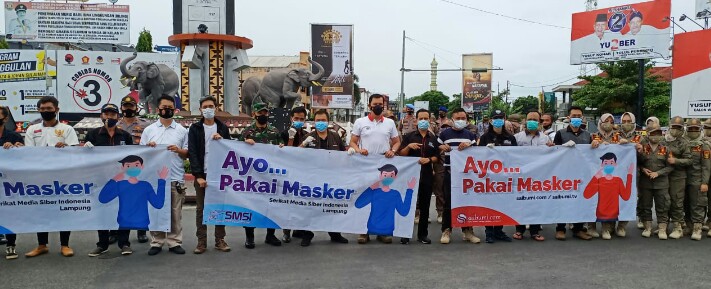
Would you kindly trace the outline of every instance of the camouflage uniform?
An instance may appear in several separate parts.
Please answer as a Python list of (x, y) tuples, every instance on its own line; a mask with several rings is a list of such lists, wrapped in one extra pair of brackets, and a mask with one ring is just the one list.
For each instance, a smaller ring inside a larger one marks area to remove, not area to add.
[[(708, 144), (703, 141), (700, 129), (702, 125), (700, 119), (690, 119), (687, 121), (687, 132), (685, 137), (689, 142), (689, 149), (691, 153), (691, 162), (687, 171), (685, 203), (685, 219), (689, 229), (693, 223), (693, 230), (692, 239), (697, 240), (701, 239), (702, 224), (705, 216), (707, 203), (707, 193), (700, 190), (702, 185), (707, 187), (711, 168), (711, 149)], [(690, 135), (695, 132), (688, 131), (690, 128), (698, 129), (698, 136)]]
[[(635, 119), (634, 114), (627, 112), (623, 114), (623, 118), (627, 114), (629, 114), (632, 122), (630, 128), (626, 130), (623, 123), (620, 128), (616, 134), (617, 134), (618, 143), (629, 143), (633, 145), (640, 144), (642, 140), (640, 135), (635, 131), (636, 125), (634, 125)], [(618, 237), (622, 237), (626, 236), (626, 227), (629, 222), (627, 221), (619, 221), (616, 228), (616, 234)], [(636, 211), (638, 217), (640, 214), (640, 204), (639, 195), (638, 193), (637, 206)], [(638, 170), (638, 181), (640, 175)]]
[[(671, 201), (669, 216), (674, 224), (673, 232), (668, 236), (674, 239), (678, 239), (683, 235), (682, 224), (684, 221), (684, 204), (687, 173), (687, 168), (692, 162), (689, 142), (680, 135), (672, 136), (671, 129), (665, 137), (665, 141), (661, 143), (669, 149), (669, 158), (676, 158), (675, 163), (671, 166), (675, 169), (670, 173), (669, 178), (670, 186), (669, 193)], [(681, 127), (682, 133), (684, 123), (682, 118), (677, 116), (670, 121), (670, 127), (673, 129)]]
[[(666, 231), (670, 204), (669, 187), (669, 180), (668, 175), (675, 169), (668, 163), (669, 151), (664, 145), (658, 144), (654, 149), (647, 136), (642, 146), (642, 150), (637, 152), (638, 166), (641, 171), (646, 169), (659, 175), (653, 180), (645, 173), (640, 173), (638, 181), (639, 195), (639, 217), (644, 223), (644, 230), (642, 234), (645, 237), (651, 237), (652, 210), (652, 206), (655, 207), (659, 229), (659, 239), (667, 239)], [(648, 134), (659, 129), (658, 125), (654, 124), (649, 126), (647, 129)]]
[(248, 127), (243, 130), (238, 139), (238, 140), (243, 141), (247, 139), (252, 139), (257, 143), (277, 145), (283, 144), (281, 136), (279, 132), (276, 128), (269, 124), (264, 128), (261, 129), (256, 127), (256, 122), (252, 122), (252, 124)]

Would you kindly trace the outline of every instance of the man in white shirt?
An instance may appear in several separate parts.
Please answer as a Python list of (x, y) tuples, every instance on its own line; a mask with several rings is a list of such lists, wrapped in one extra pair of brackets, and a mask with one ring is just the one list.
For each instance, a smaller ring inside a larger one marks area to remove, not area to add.
[[(78, 138), (75, 131), (71, 126), (61, 123), (56, 119), (59, 111), (58, 101), (55, 97), (45, 96), (38, 101), (37, 106), (43, 120), (41, 123), (30, 126), (27, 130), (25, 137), (25, 146), (43, 147), (52, 146), (58, 148), (63, 148), (67, 146), (74, 146), (79, 144)], [(25, 254), (26, 257), (33, 257), (48, 253), (50, 249), (47, 247), (48, 241), (48, 232), (39, 232), (37, 235), (39, 246), (33, 250)], [(61, 254), (66, 257), (70, 257), (74, 255), (73, 251), (68, 245), (71, 232), (65, 231), (60, 232)]]
[[(394, 121), (383, 117), (384, 107), (384, 96), (379, 94), (372, 94), (369, 99), (369, 107), (371, 112), (368, 116), (357, 119), (354, 124), (351, 134), (350, 147), (348, 151), (350, 156), (354, 153), (358, 153), (364, 156), (373, 155), (384, 155), (388, 158), (393, 158), (400, 147), (400, 138)], [(365, 234), (361, 234), (358, 239), (358, 244), (366, 244), (369, 240), (369, 235)], [(384, 243), (392, 243), (392, 236), (378, 236), (378, 240)]]
[(188, 130), (177, 123), (172, 119), (175, 109), (175, 100), (171, 96), (164, 95), (159, 98), (158, 105), (159, 121), (152, 124), (143, 131), (141, 138), (140, 145), (147, 145), (153, 147), (160, 145), (168, 145), (167, 149), (176, 154), (171, 157), (170, 161), (171, 203), (171, 231), (167, 233), (160, 231), (151, 231), (152, 238), (151, 247), (148, 254), (152, 256), (162, 252), (162, 246), (167, 242), (170, 252), (178, 254), (185, 254), (185, 250), (182, 247), (182, 228), (181, 224), (182, 216), (182, 205), (185, 198), (184, 175), (185, 174), (183, 162), (188, 156)]

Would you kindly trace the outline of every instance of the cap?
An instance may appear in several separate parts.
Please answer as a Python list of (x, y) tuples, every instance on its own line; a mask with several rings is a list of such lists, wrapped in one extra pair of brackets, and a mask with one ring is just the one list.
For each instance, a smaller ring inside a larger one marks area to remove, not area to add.
[(102, 113), (107, 112), (112, 112), (119, 113), (119, 109), (115, 104), (108, 103), (104, 105), (103, 105), (101, 109), (101, 111)]
[(136, 104), (137, 104), (136, 100), (132, 97), (127, 95), (121, 99), (121, 105), (129, 103)]
[(632, 12), (629, 18), (630, 20), (636, 17), (641, 18), (639, 19), (643, 19), (643, 17), (642, 13), (638, 11), (634, 11), (633, 14)]
[(16, 12), (22, 11), (26, 11), (27, 9), (27, 8), (24, 4), (20, 4), (16, 6), (15, 9)]
[(687, 128), (692, 127), (701, 128), (702, 126), (702, 124), (700, 120), (696, 118), (691, 118), (693, 119), (688, 119), (686, 123)]
[(411, 109), (413, 109), (414, 111), (415, 107), (413, 104), (406, 104), (406, 108)]
[(680, 126), (684, 126), (685, 123), (684, 122), (683, 118), (679, 116), (675, 116), (669, 121), (669, 125), (672, 126), (676, 126), (674, 125)]
[(711, 118), (709, 118), (705, 120), (704, 123), (704, 128), (711, 128)]
[(256, 112), (264, 110), (269, 110), (269, 108), (267, 104), (263, 103), (254, 103), (252, 106), (253, 113), (254, 112)]
[(647, 134), (649, 134), (656, 131), (660, 131), (661, 130), (660, 126), (656, 123), (650, 123), (646, 128)]
[(598, 14), (596, 18), (596, 22), (607, 22), (607, 14)]
[(494, 119), (501, 118), (505, 118), (505, 116), (506, 116), (504, 112), (500, 110), (494, 110), (491, 114), (491, 118)]
[(508, 117), (509, 122), (510, 121), (517, 122), (521, 122), (522, 117), (518, 114), (513, 114)]
[(438, 110), (441, 111), (448, 112), (448, 110), (446, 106), (440, 106)]

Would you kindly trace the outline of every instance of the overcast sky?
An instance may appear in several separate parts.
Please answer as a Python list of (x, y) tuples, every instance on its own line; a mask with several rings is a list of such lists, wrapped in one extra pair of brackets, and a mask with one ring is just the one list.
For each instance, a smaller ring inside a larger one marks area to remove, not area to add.
[[(402, 31), (419, 42), (406, 41), (406, 68), (427, 70), (434, 54), (442, 68), (460, 68), (461, 54), (487, 52), (494, 53), (494, 65), (504, 69), (493, 73), (493, 89), (497, 90), (497, 83), (504, 90), (507, 81), (532, 88), (511, 87), (513, 97), (539, 93), (543, 84), (548, 91), (554, 84), (576, 77), (580, 67), (569, 65), (570, 41), (570, 29), (533, 24), (484, 13), (450, 3), (456, 3), (509, 16), (565, 27), (571, 27), (571, 14), (585, 10), (585, 0), (507, 0), (485, 1), (463, 0), (310, 0), (303, 1), (283, 0), (236, 0), (236, 34), (254, 40), (254, 48), (247, 51), (249, 55), (297, 55), (299, 51), (310, 51), (310, 23), (332, 23), (355, 24), (354, 72), (359, 75), (361, 86), (373, 92), (387, 93), (394, 97), (399, 93), (402, 40)], [(167, 39), (172, 33), (172, 0), (119, 0), (118, 4), (131, 5), (131, 37), (135, 44), (139, 31), (144, 27), (152, 32), (154, 45), (167, 45)], [(410, 72), (405, 75), (405, 93), (408, 98), (429, 90), (429, 72)], [(438, 89), (449, 95), (461, 92), (461, 72), (439, 72)], [(672, 15), (678, 17), (683, 13), (694, 15), (694, 0), (673, 0)], [(631, 3), (623, 0), (598, 0), (599, 8)], [(688, 20), (680, 23), (689, 31), (699, 28)], [(572, 83), (577, 80), (570, 80), (562, 84)], [(93, 0), (92, 3), (105, 2)]]

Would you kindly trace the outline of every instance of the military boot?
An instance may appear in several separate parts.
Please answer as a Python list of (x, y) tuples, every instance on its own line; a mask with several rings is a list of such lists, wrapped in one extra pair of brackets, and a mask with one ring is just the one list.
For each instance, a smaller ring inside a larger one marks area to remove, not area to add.
[(702, 224), (700, 223), (694, 223), (693, 226), (692, 234), (691, 235), (691, 239), (696, 241), (701, 240), (702, 236)]
[(587, 227), (588, 229), (587, 233), (594, 238), (599, 238), (600, 236), (600, 235), (597, 231), (596, 223), (594, 222), (590, 222), (592, 223), (587, 223)]
[(627, 221), (620, 221), (617, 226), (615, 232), (618, 237), (622, 237), (622, 238), (626, 237), (626, 227), (628, 223)]
[(611, 238), (612, 224), (607, 222), (603, 222), (602, 225), (602, 239), (606, 240), (610, 240)]
[(667, 240), (668, 236), (667, 235), (667, 223), (658, 223), (658, 236), (660, 240)]
[(652, 222), (650, 221), (646, 221), (642, 224), (644, 225), (644, 229), (642, 233), (642, 236), (646, 238), (648, 238), (651, 236), (652, 232), (651, 230), (652, 226)]
[(644, 226), (644, 222), (640, 219), (642, 218), (637, 217), (637, 228), (639, 229), (643, 229), (645, 228)]
[[(682, 237), (683, 236), (683, 232), (682, 223), (680, 222), (675, 222), (674, 225), (674, 227), (671, 234), (670, 233), (669, 238), (676, 239), (678, 239)], [(661, 228), (660, 230), (660, 235), (661, 233)]]
[(684, 236), (688, 236), (691, 235), (692, 230), (693, 226), (691, 222), (689, 221), (685, 221), (687, 222), (682, 223), (682, 228), (683, 234)]

